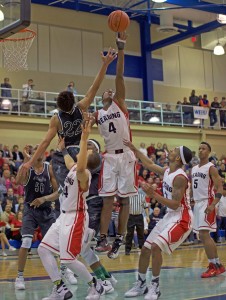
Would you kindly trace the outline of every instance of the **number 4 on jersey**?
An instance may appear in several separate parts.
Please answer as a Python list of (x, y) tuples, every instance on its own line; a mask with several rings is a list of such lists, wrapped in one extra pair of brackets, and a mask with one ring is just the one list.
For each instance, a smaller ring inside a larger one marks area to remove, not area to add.
[(113, 132), (116, 133), (116, 129), (113, 122), (110, 122), (109, 125), (109, 132)]

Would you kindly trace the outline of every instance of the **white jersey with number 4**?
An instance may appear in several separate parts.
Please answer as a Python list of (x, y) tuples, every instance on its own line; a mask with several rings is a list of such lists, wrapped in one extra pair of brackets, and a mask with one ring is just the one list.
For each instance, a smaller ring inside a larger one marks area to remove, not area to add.
[(129, 122), (128, 113), (124, 113), (117, 104), (116, 102), (112, 101), (112, 103), (108, 109), (108, 110), (101, 109), (97, 111), (97, 122), (100, 134), (104, 138), (105, 144), (105, 149), (107, 152), (117, 150), (119, 149), (128, 150), (130, 149), (123, 144), (123, 140), (131, 140)]
[(211, 199), (209, 198), (214, 198), (214, 190), (213, 180), (211, 179), (210, 172), (210, 168), (214, 166), (211, 162), (208, 163), (200, 167), (199, 166), (199, 165), (193, 167), (192, 170), (192, 183), (193, 197), (195, 201), (206, 200)]
[[(71, 168), (64, 182), (64, 188), (61, 200), (61, 208), (62, 210), (67, 212), (72, 211), (76, 211), (87, 210), (86, 199), (88, 195), (89, 191), (85, 192), (81, 189), (77, 176), (76, 165)], [(91, 174), (89, 174), (89, 182), (88, 184), (90, 185), (91, 178)]]

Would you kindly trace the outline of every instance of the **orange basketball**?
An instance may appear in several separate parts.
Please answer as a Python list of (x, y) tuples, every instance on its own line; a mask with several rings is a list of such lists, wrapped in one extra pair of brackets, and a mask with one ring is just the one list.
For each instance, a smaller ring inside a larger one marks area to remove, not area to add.
[(130, 20), (127, 14), (124, 12), (120, 10), (116, 10), (118, 11), (113, 11), (108, 17), (108, 25), (111, 30), (115, 32), (122, 32), (126, 30), (130, 23)]

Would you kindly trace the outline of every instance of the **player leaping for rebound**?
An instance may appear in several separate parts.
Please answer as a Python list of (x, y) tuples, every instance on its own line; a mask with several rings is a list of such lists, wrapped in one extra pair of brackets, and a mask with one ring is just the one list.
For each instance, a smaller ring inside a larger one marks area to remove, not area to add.
[[(123, 76), (124, 68), (124, 48), (126, 41), (126, 32), (118, 33), (116, 41), (118, 49), (118, 56), (115, 81), (116, 91), (110, 89), (103, 93), (102, 99), (103, 107), (95, 113), (96, 122), (99, 128), (99, 132), (104, 139), (106, 152), (103, 157), (99, 183), (99, 196), (103, 197), (103, 206), (101, 214), (100, 240), (99, 240), (95, 250), (101, 252), (108, 251), (108, 258), (116, 258), (118, 254), (126, 228), (129, 214), (129, 196), (136, 195), (137, 191), (135, 176), (135, 169), (136, 159), (134, 154), (128, 147), (123, 144), (123, 139), (130, 140), (131, 136), (130, 133), (128, 113), (125, 101), (125, 88)], [(107, 243), (107, 238), (108, 228), (111, 217), (112, 207), (115, 195), (119, 196), (120, 207), (118, 233), (112, 247)]]

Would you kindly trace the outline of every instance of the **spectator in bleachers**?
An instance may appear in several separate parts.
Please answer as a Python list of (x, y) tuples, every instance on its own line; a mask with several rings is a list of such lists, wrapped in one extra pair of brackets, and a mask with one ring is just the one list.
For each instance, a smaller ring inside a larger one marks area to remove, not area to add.
[(157, 206), (155, 206), (152, 213), (151, 213), (149, 218), (150, 220), (149, 224), (148, 225), (148, 234), (150, 233), (160, 220), (161, 219), (163, 218), (160, 213), (161, 211), (159, 207)]
[(162, 147), (162, 143), (158, 142), (160, 143), (157, 143), (157, 147), (155, 151), (156, 159), (157, 161), (159, 159), (164, 152), (164, 149)]
[(162, 147), (165, 153), (166, 157), (168, 156), (169, 152), (169, 151), (168, 147), (166, 143), (164, 143)]
[(200, 99), (199, 104), (199, 106), (204, 107), (208, 107), (209, 108), (210, 107), (210, 103), (208, 99), (207, 100), (207, 96), (208, 95), (204, 94), (202, 99)]
[(22, 211), (18, 211), (16, 214), (14, 219), (12, 220), (11, 225), (12, 239), (14, 240), (21, 241), (22, 239), (21, 231), (22, 223), (23, 213)]
[[(3, 167), (3, 176), (2, 174), (3, 183), (5, 186), (7, 190), (11, 187), (11, 183), (10, 178), (11, 174), (10, 173), (9, 166), (6, 164), (4, 164)], [(4, 169), (6, 167), (9, 169)]]
[(115, 237), (117, 233), (118, 227), (118, 220), (120, 207), (118, 202), (117, 202), (115, 198), (113, 205), (111, 220), (109, 226), (109, 236), (111, 236)]
[(3, 150), (3, 157), (4, 157), (8, 158), (13, 159), (13, 157), (12, 153), (9, 148), (9, 145), (4, 145)]
[(218, 97), (214, 97), (214, 101), (211, 104), (211, 108), (209, 112), (210, 122), (210, 126), (213, 127), (217, 122), (218, 121), (217, 116), (217, 109), (219, 109), (221, 107), (219, 102), (218, 101)]
[(5, 229), (5, 233), (8, 239), (12, 238), (11, 237), (11, 225), (10, 225), (12, 221), (15, 216), (15, 215), (11, 210), (11, 204), (10, 206), (9, 204), (5, 206), (5, 210), (1, 213), (0, 217), (1, 221), (5, 222), (6, 224)]
[(192, 151), (192, 158), (190, 163), (191, 167), (196, 165), (199, 164), (199, 159), (196, 155), (196, 152), (194, 151)]
[(15, 164), (16, 169), (18, 170), (18, 169), (22, 163), (24, 158), (23, 154), (20, 150), (19, 152), (19, 148), (18, 145), (14, 145), (13, 148), (12, 154), (13, 158), (12, 158)]
[(183, 106), (182, 105), (183, 119), (185, 124), (192, 124), (193, 122), (193, 107), (192, 109), (191, 104), (187, 99), (187, 97), (184, 97), (183, 100), (182, 104)]
[(77, 94), (77, 90), (75, 88), (75, 84), (72, 80), (71, 83), (70, 81), (66, 89), (68, 92), (72, 92), (74, 96), (74, 98)]
[(142, 152), (146, 157), (147, 155), (147, 149), (145, 147), (145, 143), (140, 143), (140, 146), (139, 151)]
[(216, 156), (216, 152), (212, 152), (210, 157), (209, 158), (209, 162), (211, 162), (216, 166), (218, 162), (218, 158)]
[(224, 97), (222, 97), (222, 100), (220, 104), (221, 105), (220, 114), (220, 126), (224, 128), (226, 128), (226, 98)]
[(12, 96), (12, 91), (11, 93), (12, 85), (10, 84), (10, 80), (7, 76), (5, 79), (4, 77), (4, 83), (1, 83), (1, 97), (4, 98), (11, 98)]
[(13, 201), (14, 206), (17, 202), (17, 198), (14, 194), (13, 189), (11, 186), (10, 188), (8, 188), (7, 192), (7, 196), (6, 197), (12, 201)]
[(177, 101), (177, 104), (175, 109), (177, 110), (175, 111), (181, 112), (181, 108), (182, 102), (181, 101)]
[(139, 185), (143, 182), (147, 182), (147, 180), (149, 177), (149, 171), (146, 169), (144, 167), (139, 175), (138, 179)]
[(221, 163), (220, 168), (218, 172), (221, 178), (223, 178), (225, 183), (226, 183), (226, 168), (225, 163)]
[(7, 197), (6, 197), (3, 203), (2, 202), (3, 211), (4, 211), (6, 206), (9, 205), (10, 205), (11, 209), (11, 211), (14, 215), (16, 211), (15, 205), (17, 205), (12, 201), (14, 200), (12, 200)]
[(3, 167), (4, 161), (3, 154), (0, 150), (0, 177), (2, 174)]
[(9, 244), (9, 242), (5, 234), (2, 230), (4, 230), (4, 228), (2, 227), (0, 227), (0, 238), (2, 250), (2, 256), (7, 257), (7, 253), (5, 251), (5, 246), (9, 246), (8, 247), (10, 251), (14, 251), (17, 249), (15, 248)]
[(16, 178), (14, 174), (12, 174), (10, 178), (11, 182), (11, 184), (13, 191), (14, 197), (15, 195), (18, 199), (19, 196), (23, 196), (24, 194), (24, 190), (23, 185), (17, 184), (16, 182)]
[(24, 203), (20, 203), (17, 208), (17, 212), (23, 212), (24, 210)]
[(153, 153), (154, 155), (155, 153), (155, 143), (151, 143), (151, 145), (147, 148), (147, 152), (149, 159)]
[(189, 101), (191, 105), (195, 106), (199, 105), (199, 100), (200, 100), (198, 96), (195, 95), (195, 90), (192, 90), (191, 92), (191, 96), (189, 97)]
[(156, 163), (156, 157), (155, 153), (153, 153), (150, 155), (150, 159), (155, 163)]

